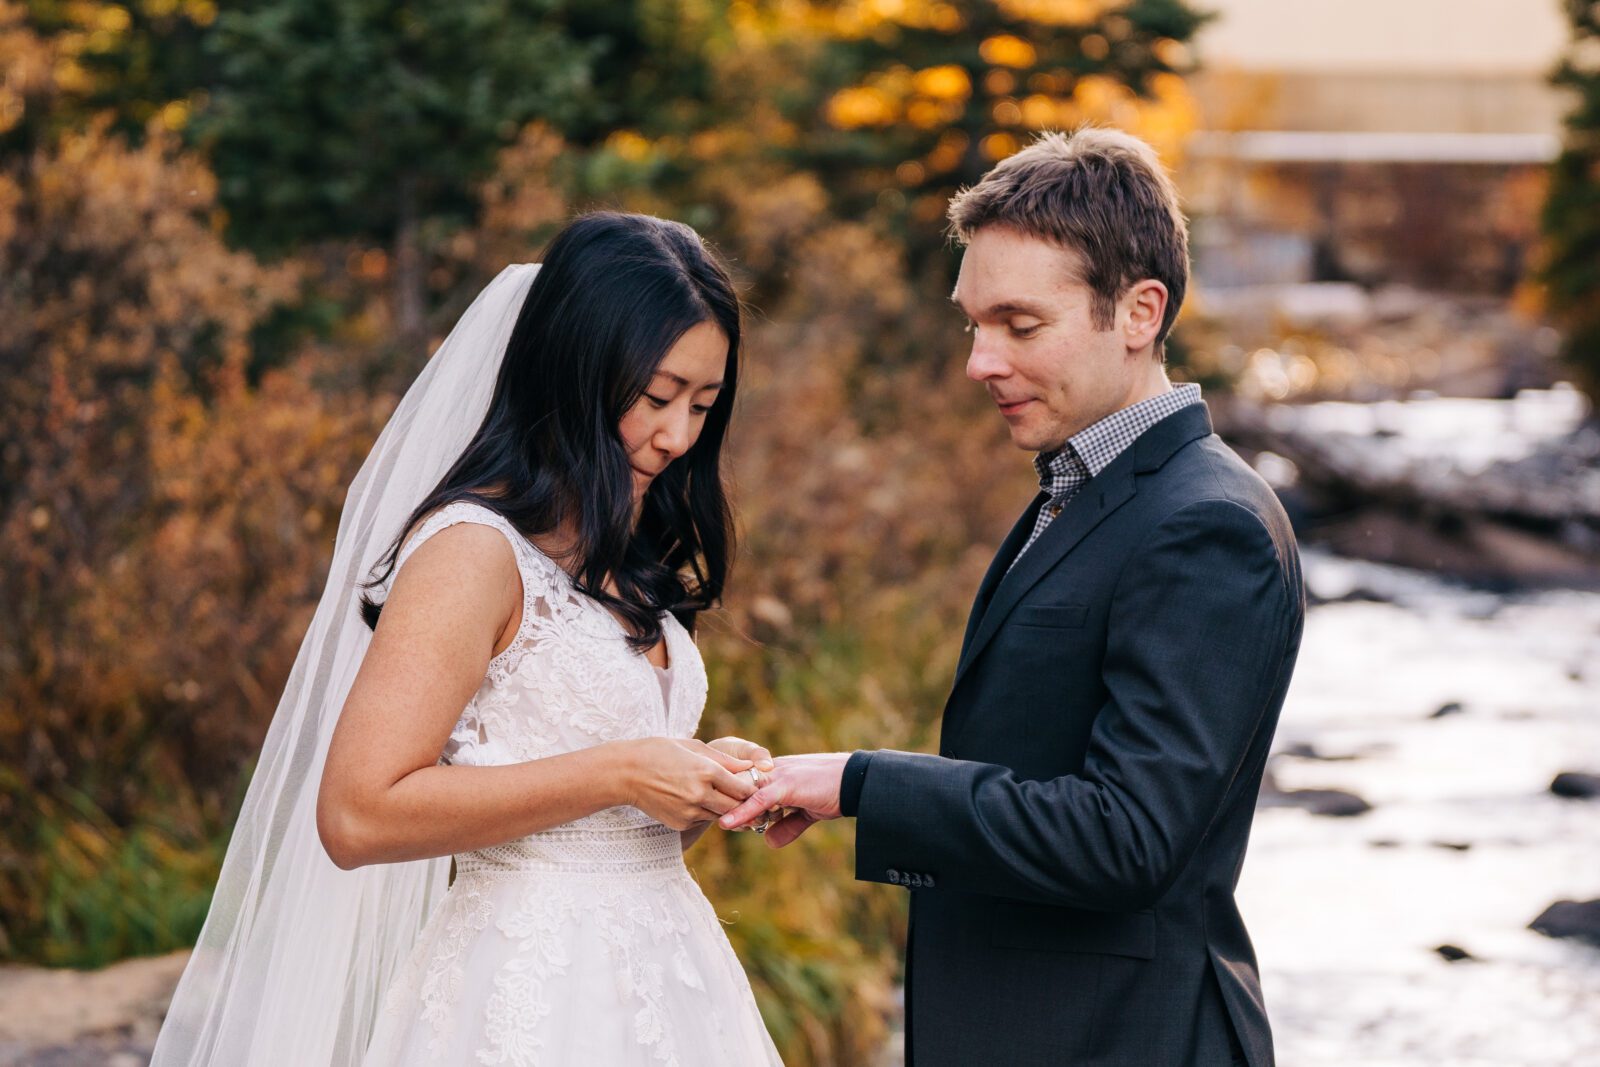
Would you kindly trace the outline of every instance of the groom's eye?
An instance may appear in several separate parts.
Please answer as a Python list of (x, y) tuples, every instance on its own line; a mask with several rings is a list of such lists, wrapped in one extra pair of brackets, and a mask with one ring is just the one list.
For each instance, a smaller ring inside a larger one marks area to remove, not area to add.
[(1024, 339), (1034, 336), (1042, 326), (1042, 322), (1029, 326), (1020, 326), (1013, 323), (1010, 327), (1011, 334), (1020, 339)]

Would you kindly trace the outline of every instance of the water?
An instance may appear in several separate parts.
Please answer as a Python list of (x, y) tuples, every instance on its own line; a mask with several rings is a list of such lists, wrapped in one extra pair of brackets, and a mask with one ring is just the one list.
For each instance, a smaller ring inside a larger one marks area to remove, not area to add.
[[(1264, 991), (1283, 1067), (1381, 1067), (1600, 1064), (1600, 949), (1546, 938), (1525, 928), (1553, 900), (1600, 898), (1600, 801), (1562, 800), (1547, 790), (1559, 770), (1600, 771), (1600, 594), (1564, 592), (1506, 597), (1468, 591), (1416, 574), (1309, 553), (1305, 564), (1311, 589), (1330, 599), (1359, 586), (1394, 598), (1392, 603), (1347, 602), (1313, 607), (1275, 747), (1308, 742), (1322, 755), (1359, 757), (1335, 762), (1279, 756), (1272, 765), (1283, 788), (1341, 788), (1359, 793), (1374, 806), (1366, 815), (1338, 820), (1283, 807), (1259, 810), (1238, 896), (1260, 958)], [(1447, 942), (1479, 958), (1450, 964), (1432, 950)], [(1435, 719), (1432, 711), (1458, 701), (1462, 712)]]

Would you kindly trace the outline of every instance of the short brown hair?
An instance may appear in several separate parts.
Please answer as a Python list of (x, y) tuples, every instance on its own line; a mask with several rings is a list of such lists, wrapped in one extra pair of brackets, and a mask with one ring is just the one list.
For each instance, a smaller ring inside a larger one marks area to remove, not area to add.
[(1148, 278), (1163, 282), (1169, 298), (1155, 348), (1159, 355), (1184, 298), (1189, 272), (1187, 228), (1175, 186), (1148, 143), (1120, 130), (1087, 126), (1070, 133), (1046, 133), (1022, 150), (998, 163), (974, 185), (957, 192), (948, 205), (949, 234), (963, 246), (984, 226), (1006, 226), (1068, 249), (1082, 260), (1083, 281), (1092, 291), (1091, 317), (1096, 329), (1107, 330), (1113, 325), (1116, 301), (1133, 283)]

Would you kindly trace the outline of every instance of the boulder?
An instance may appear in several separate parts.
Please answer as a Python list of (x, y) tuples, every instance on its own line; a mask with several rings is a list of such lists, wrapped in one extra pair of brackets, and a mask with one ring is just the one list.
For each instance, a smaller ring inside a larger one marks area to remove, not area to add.
[(1600, 899), (1582, 902), (1564, 900), (1553, 903), (1530, 924), (1529, 928), (1551, 937), (1573, 939), (1600, 946)]
[(1600, 798), (1600, 774), (1568, 771), (1557, 774), (1549, 787), (1549, 791), (1558, 796), (1571, 799), (1589, 799)]

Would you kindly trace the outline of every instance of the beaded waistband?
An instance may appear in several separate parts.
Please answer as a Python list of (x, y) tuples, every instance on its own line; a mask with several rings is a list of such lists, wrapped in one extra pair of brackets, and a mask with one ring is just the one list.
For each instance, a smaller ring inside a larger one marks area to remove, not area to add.
[(541, 872), (614, 875), (683, 869), (681, 834), (662, 824), (652, 823), (641, 826), (613, 829), (551, 829), (503, 844), (456, 855), (457, 876), (467, 874)]

